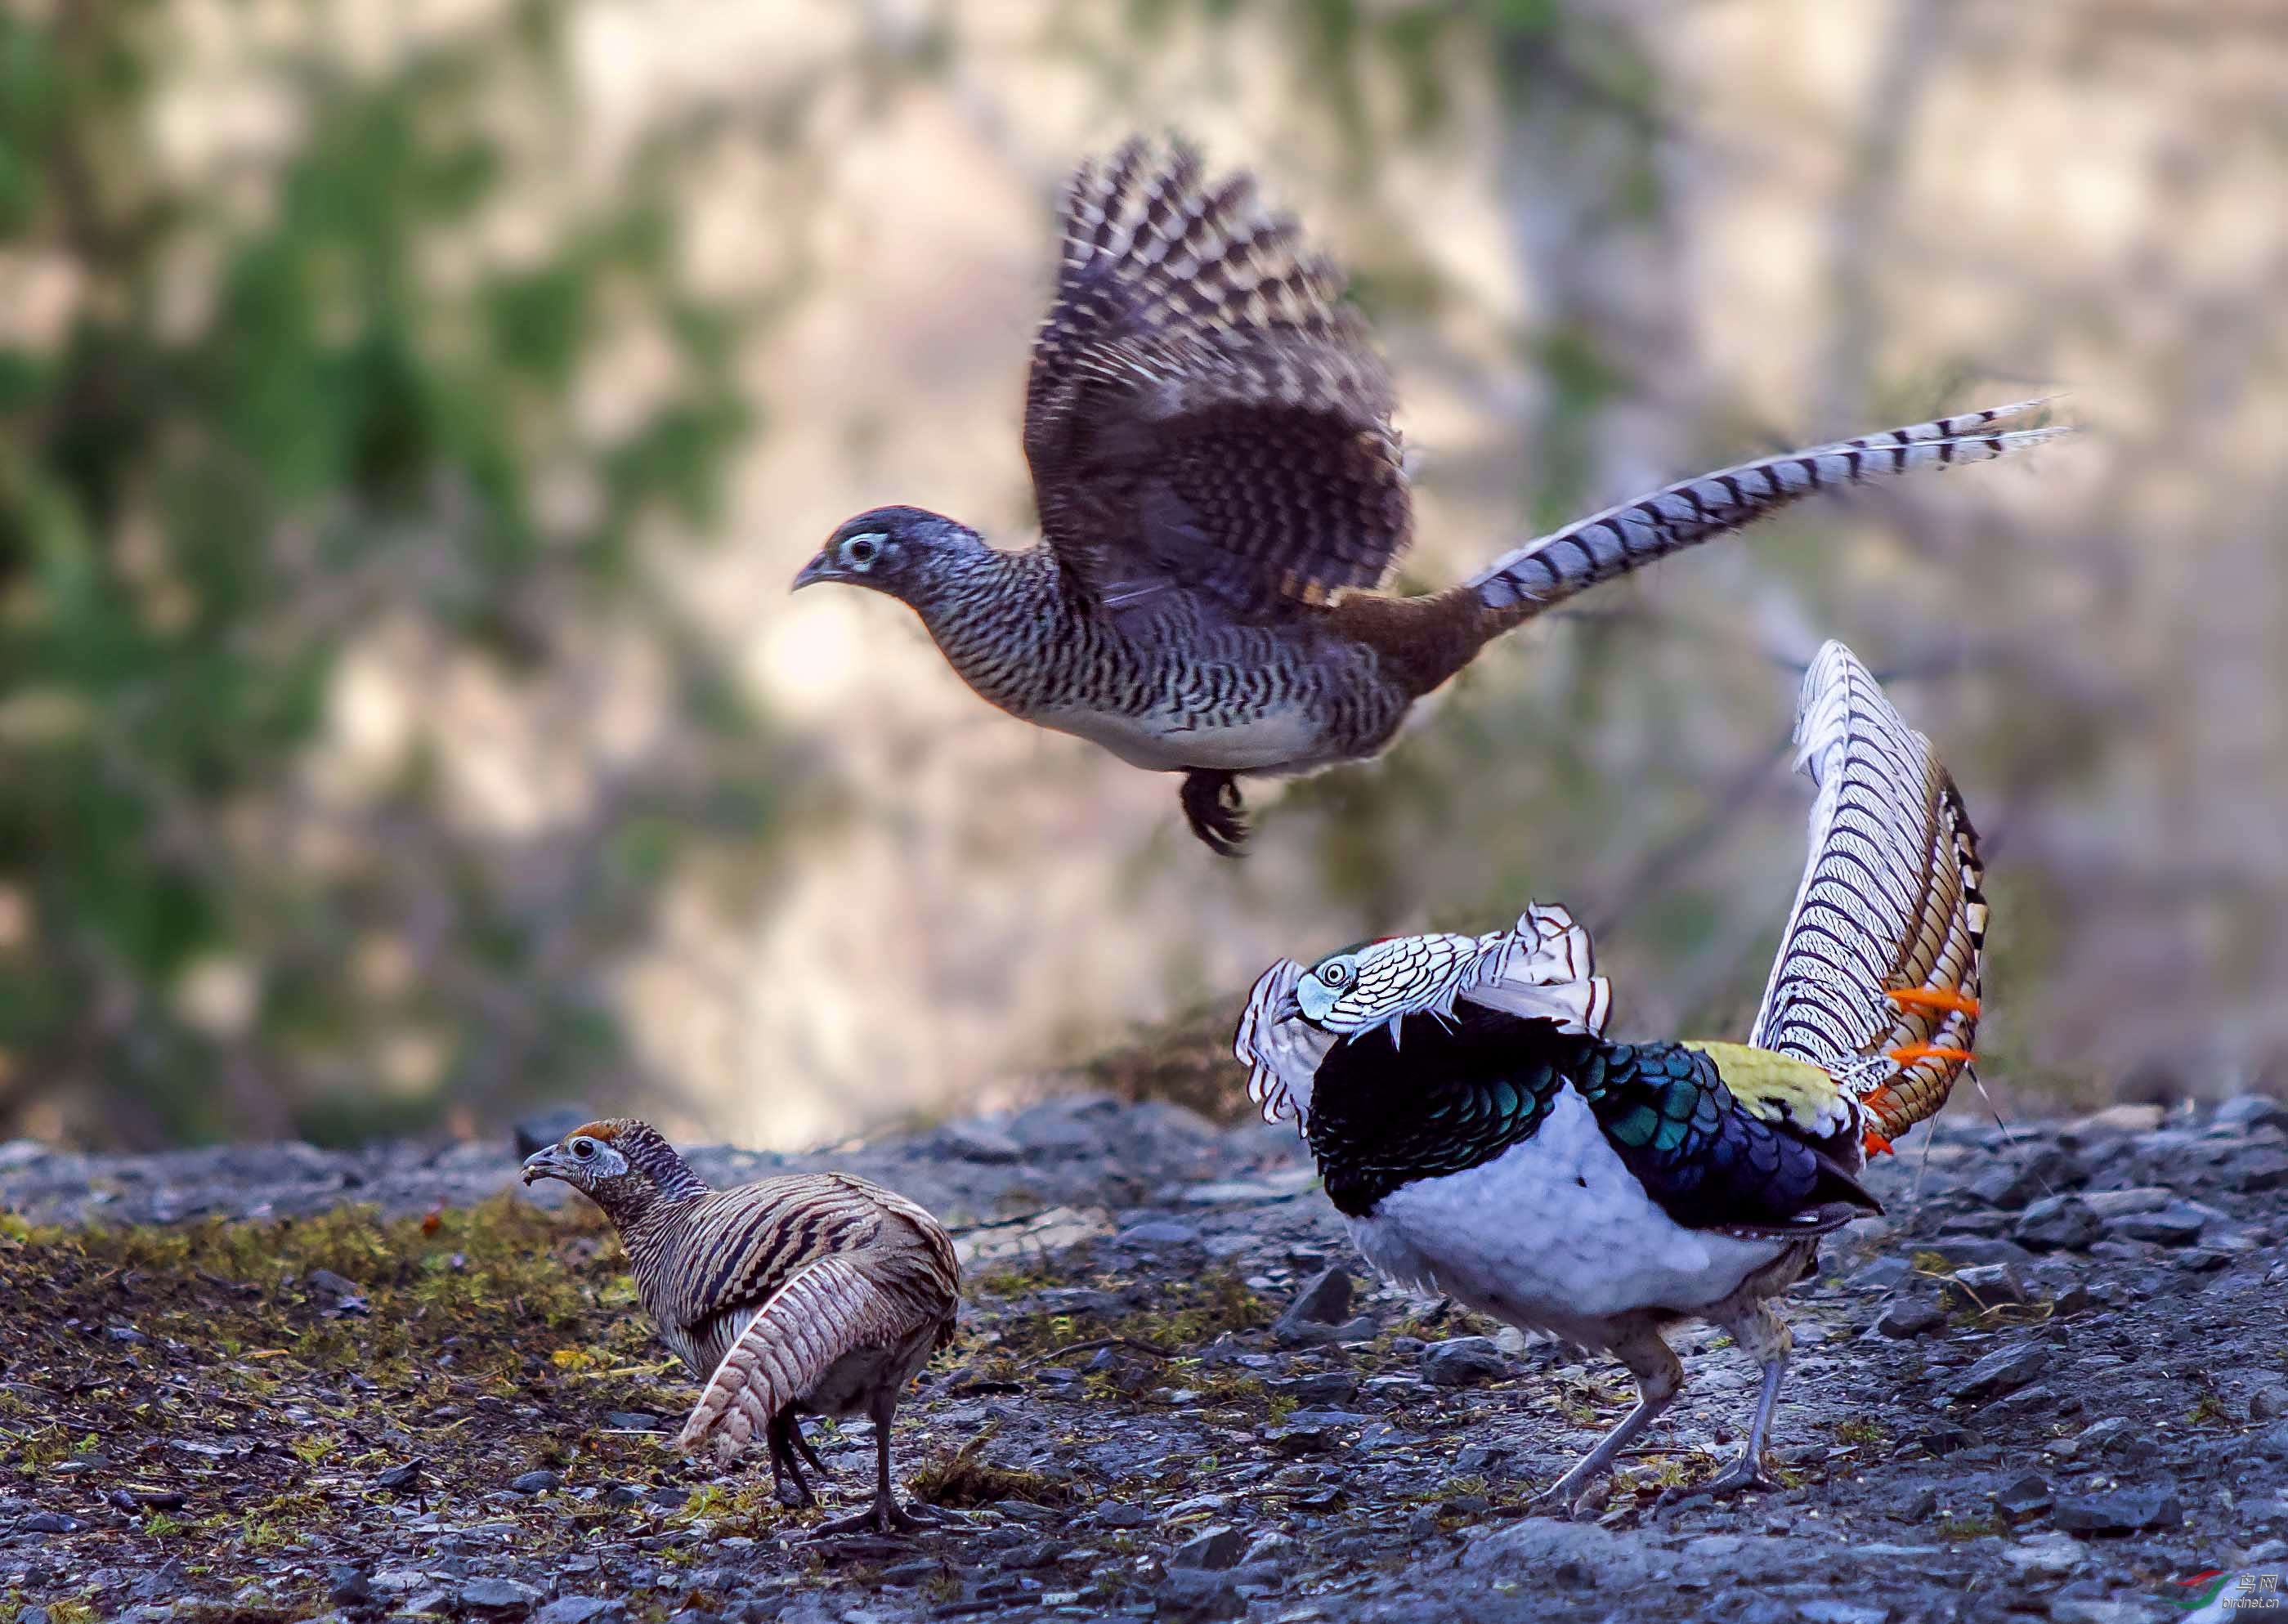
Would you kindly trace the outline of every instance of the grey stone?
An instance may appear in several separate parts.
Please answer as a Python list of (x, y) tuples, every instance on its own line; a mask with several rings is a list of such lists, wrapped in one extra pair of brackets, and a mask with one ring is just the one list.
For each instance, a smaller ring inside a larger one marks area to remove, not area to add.
[(1942, 1327), (1945, 1322), (1945, 1315), (1935, 1301), (1926, 1297), (1909, 1297), (1895, 1301), (1887, 1305), (1874, 1322), (1874, 1330), (1886, 1336), (1900, 1339), (1915, 1337)]
[(1998, 1208), (2012, 1211), (2025, 1207), (2030, 1202), (2057, 1194), (2087, 1179), (2087, 1170), (2074, 1155), (2054, 1145), (2040, 1145), (2017, 1165), (1999, 1164), (1974, 1179), (1968, 1187), (1971, 1193)]
[(1950, 1307), (1981, 1311), (2000, 1305), (2023, 1305), (2030, 1298), (2014, 1264), (2006, 1263), (1966, 1267), (1958, 1270), (1942, 1287), (1942, 1296)]
[(417, 1459), (385, 1469), (377, 1474), (375, 1480), (377, 1486), (383, 1489), (393, 1491), (409, 1489), (417, 1485), (424, 1469), (425, 1462)]
[(1912, 1277), (1913, 1268), (1905, 1258), (1887, 1256), (1876, 1259), (1855, 1272), (1844, 1282), (1847, 1289), (1863, 1292), (1881, 1293), (1893, 1290)]
[(2117, 1189), (2086, 1192), (2083, 1198), (2092, 1210), (2103, 1220), (2136, 1213), (2157, 1212), (2171, 1205), (2177, 1198), (2174, 1192), (2162, 1186), (2144, 1185)]
[(473, 1580), (463, 1585), (459, 1593), (460, 1604), (473, 1610), (492, 1612), (528, 1609), (540, 1600), (541, 1592), (534, 1587), (509, 1579), (494, 1577)]
[(2061, 1596), (2049, 1603), (2048, 1616), (2054, 1624), (2147, 1624), (2153, 1615), (2147, 1606), (2133, 1603), (2088, 1596)]
[(594, 1118), (584, 1105), (568, 1105), (538, 1111), (515, 1121), (512, 1129), (516, 1155), (522, 1160), (558, 1142)]
[(2250, 1094), (2238, 1096), (2225, 1101), (2217, 1107), (2212, 1117), (2213, 1123), (2226, 1124), (2247, 1129), (2275, 1126), (2288, 1130), (2288, 1104), (2267, 1096)]
[(375, 1592), (365, 1571), (354, 1565), (340, 1564), (328, 1569), (329, 1600), (340, 1605), (359, 1605), (374, 1600)]
[(1238, 1566), (1249, 1543), (1246, 1533), (1231, 1525), (1216, 1525), (1204, 1530), (1176, 1549), (1168, 1559), (1170, 1567), (1221, 1571)]
[(1118, 1232), (1115, 1239), (1126, 1243), (1150, 1248), (1196, 1245), (1201, 1240), (1201, 1233), (1195, 1226), (1168, 1218), (1142, 1221)]
[(1451, 1387), (1468, 1386), (1505, 1377), (1511, 1372), (1508, 1361), (1488, 1336), (1466, 1336), (1445, 1340), (1428, 1346), (1420, 1356), (1419, 1368), (1425, 1379), (1437, 1385)]
[(2058, 1498), (2053, 1515), (2054, 1526), (2070, 1533), (2093, 1534), (2127, 1533), (2152, 1528), (2173, 1527), (2181, 1521), (2181, 1507), (2173, 1490), (2166, 1487), (2126, 1487), (2102, 1493), (2067, 1494)]
[(550, 1602), (533, 1616), (533, 1624), (611, 1624), (626, 1615), (624, 1603), (593, 1596), (561, 1596)]
[(1889, 1616), (1888, 1608), (1847, 1602), (1834, 1598), (1813, 1598), (1798, 1603), (1796, 1615), (1808, 1624), (1884, 1624)]
[(1159, 1519), (1150, 1509), (1130, 1502), (1108, 1501), (1099, 1503), (1091, 1518), (1097, 1525), (1115, 1529), (1132, 1529), (1151, 1525)]
[(1948, 1395), (1958, 1401), (1982, 1398), (2004, 1394), (2033, 1381), (2049, 1364), (2050, 1351), (2038, 1343), (2022, 1342), (1998, 1350), (1977, 1360), (1946, 1386)]
[(669, 1430), (662, 1418), (650, 1413), (638, 1412), (608, 1411), (604, 1415), (605, 1425), (612, 1430), (647, 1432), (661, 1432)]
[(1305, 1285), (1272, 1327), (1275, 1340), (1283, 1346), (1299, 1347), (1371, 1339), (1376, 1331), (1370, 1316), (1346, 1319), (1352, 1302), (1353, 1282), (1347, 1271), (1337, 1265), (1324, 1271)]
[(2093, 1208), (2079, 1195), (2062, 1194), (2035, 1201), (2027, 1207), (2012, 1232), (2014, 1240), (2037, 1251), (2077, 1250), (2086, 1248), (2104, 1232), (2103, 1222)]
[(1908, 1243), (1904, 1249), (1911, 1255), (1934, 1254), (1950, 1269), (2007, 1263), (2023, 1264), (2032, 1261), (2032, 1255), (2024, 1247), (2006, 1239), (1956, 1236), (1943, 1236), (1934, 1240), (1918, 1240)]
[(2244, 1193), (2268, 1192), (2288, 1185), (2288, 1153), (2275, 1149), (2264, 1149), (2246, 1154), (2234, 1162), (2228, 1174), (2228, 1180), (2232, 1189)]
[(512, 1491), (520, 1494), (533, 1495), (551, 1492), (561, 1487), (563, 1480), (560, 1474), (553, 1470), (540, 1469), (521, 1473), (509, 1482), (508, 1486)]
[(1995, 1511), (2005, 1522), (2014, 1525), (2032, 1520), (2051, 1509), (2054, 1502), (2054, 1497), (2048, 1483), (2038, 1475), (2028, 1474), (2020, 1477), (1995, 1496), (1994, 1504)]
[(79, 1520), (63, 1513), (49, 1510), (38, 1510), (25, 1516), (17, 1524), (18, 1532), (32, 1533), (62, 1534), (75, 1532), (83, 1525)]
[(2138, 1211), (2118, 1215), (2104, 1221), (2107, 1234), (2171, 1247), (2189, 1246), (2199, 1240), (2214, 1215), (2209, 1210), (2189, 1202), (2174, 1202), (2157, 1211)]
[(1024, 1150), (1013, 1137), (981, 1121), (951, 1124), (941, 1129), (936, 1137), (937, 1145), (944, 1153), (963, 1161), (989, 1165), (1014, 1163), (1023, 1160)]

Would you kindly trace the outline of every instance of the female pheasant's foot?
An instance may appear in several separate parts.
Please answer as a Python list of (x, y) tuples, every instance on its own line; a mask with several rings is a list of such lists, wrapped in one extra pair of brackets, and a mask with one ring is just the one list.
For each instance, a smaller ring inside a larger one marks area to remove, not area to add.
[(1239, 857), (1250, 828), (1236, 777), (1229, 772), (1195, 769), (1187, 772), (1180, 797), (1192, 832), (1220, 857)]
[(886, 1535), (918, 1533), (929, 1525), (924, 1519), (899, 1506), (894, 1497), (878, 1495), (873, 1504), (862, 1511), (823, 1523), (812, 1532), (812, 1538), (825, 1538), (870, 1532)]

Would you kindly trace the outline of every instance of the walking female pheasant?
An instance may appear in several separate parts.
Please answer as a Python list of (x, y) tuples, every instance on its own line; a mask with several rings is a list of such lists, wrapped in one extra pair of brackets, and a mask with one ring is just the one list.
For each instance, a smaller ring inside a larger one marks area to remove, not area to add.
[(1761, 1485), (1760, 1454), (1792, 1344), (1771, 1303), (1810, 1268), (1819, 1237), (1878, 1206), (1856, 1179), (1866, 1155), (1937, 1111), (1972, 1057), (1986, 916), (1974, 834), (1951, 780), (1847, 649), (1829, 643), (1806, 677), (1797, 729), (1801, 764), (1817, 784), (1809, 862), (1748, 1043), (1615, 1042), (1603, 1035), (1610, 991), (1593, 971), (1589, 937), (1560, 909), (1532, 907), (1512, 931), (1389, 939), (1329, 956), (1308, 970), (1282, 960), (1257, 983), (1235, 1042), (1265, 1116), (1299, 1115), (1331, 1197), (1368, 1261), (1401, 1283), (1442, 1293), (1506, 1322), (1617, 1355), (1638, 1379), (1640, 1403), (1543, 1497), (1562, 1503), (1602, 1471), (1678, 1395), (1684, 1375), (1660, 1328), (1688, 1316), (1720, 1324), (1763, 1367), (1760, 1396), (1742, 1456), (1710, 1489)]
[(890, 1476), (890, 1422), (903, 1389), (953, 1334), (958, 1298), (958, 1266), (952, 1243), (929, 1212), (880, 1185), (842, 1173), (782, 1176), (719, 1192), (708, 1185), (650, 1125), (623, 1118), (584, 1124), (524, 1162), (524, 1183), (551, 1177), (573, 1185), (602, 1208), (622, 1239), (639, 1295), (662, 1339), (706, 1385), (679, 1439), (687, 1451), (711, 1446), (727, 1463), (759, 1436), (767, 1444), (783, 1500), (799, 1508), (815, 1503), (800, 1462), (821, 1465), (800, 1431), (799, 1414), (868, 1415), (875, 1425), (878, 1470), (875, 1500), (867, 1510), (822, 1526), (821, 1533), (911, 1528), (914, 1518), (896, 1503)]
[(1292, 774), (1380, 753), (1415, 704), (1465, 667), (1489, 641), (1592, 586), (1758, 519), (1805, 495), (1880, 474), (1986, 460), (2060, 431), (1997, 426), (2040, 403), (1977, 411), (1744, 463), (1672, 486), (1529, 542), (1449, 590), (1408, 598), (1380, 590), (1410, 538), (1410, 504), (1387, 375), (1331, 261), (1307, 249), (1295, 221), (1264, 210), (1246, 174), (1210, 184), (1193, 149), (1131, 141), (1106, 162), (1083, 164), (1064, 202), (1064, 252), (1053, 302), (1034, 344), (1023, 427), (1044, 539), (1026, 551), (999, 551), (956, 521), (911, 506), (878, 507), (840, 525), (793, 585), (835, 581), (877, 589), (912, 606), (952, 667), (981, 696), (1022, 719), (1092, 740), (1137, 766), (1184, 773), (1181, 802), (1194, 833), (1220, 854), (1235, 854), (1246, 828), (1235, 774)]

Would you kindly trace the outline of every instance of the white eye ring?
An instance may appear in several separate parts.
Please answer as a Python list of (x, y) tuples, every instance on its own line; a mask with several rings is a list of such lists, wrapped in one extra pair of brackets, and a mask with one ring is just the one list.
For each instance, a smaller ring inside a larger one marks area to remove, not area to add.
[(873, 533), (862, 533), (846, 540), (843, 549), (844, 558), (852, 567), (862, 571), (870, 569), (878, 559), (882, 550), (882, 537)]
[(1331, 987), (1340, 987), (1349, 981), (1351, 974), (1349, 965), (1338, 962), (1323, 968), (1318, 972), (1320, 979)]
[(592, 1158), (596, 1152), (596, 1147), (593, 1141), (584, 1138), (573, 1140), (571, 1146), (572, 1153), (576, 1159), (586, 1160)]

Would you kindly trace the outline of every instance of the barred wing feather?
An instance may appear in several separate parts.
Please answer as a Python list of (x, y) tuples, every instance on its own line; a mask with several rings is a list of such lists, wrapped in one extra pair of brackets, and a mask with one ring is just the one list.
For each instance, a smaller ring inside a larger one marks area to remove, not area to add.
[(1977, 1026), (1986, 907), (1975, 836), (1958, 792), (1925, 736), (1907, 726), (1863, 665), (1839, 642), (1829, 642), (1811, 664), (1802, 688), (1796, 732), (1799, 766), (1818, 787), (1810, 820), (1810, 855), (1749, 1042), (1831, 1068), (1848, 1082), (1880, 1137), (1890, 1139), (1937, 1112), (1971, 1058)]

